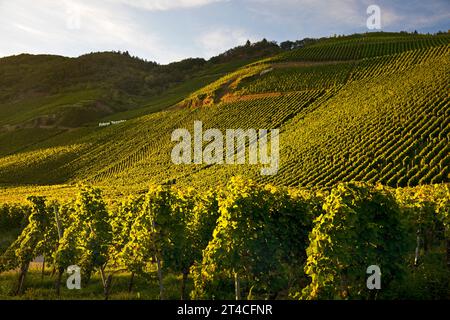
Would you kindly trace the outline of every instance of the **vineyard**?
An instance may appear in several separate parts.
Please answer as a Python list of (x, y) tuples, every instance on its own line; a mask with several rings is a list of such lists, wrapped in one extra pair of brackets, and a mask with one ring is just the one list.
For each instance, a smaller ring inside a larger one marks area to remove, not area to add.
[[(223, 56), (220, 63), (192, 59), (163, 67), (118, 54), (92, 54), (75, 59), (19, 56), (0, 60), (0, 108), (0, 298), (107, 299), (450, 299), (450, 95), (450, 35), (423, 35), (399, 33), (371, 33), (319, 39), (292, 50), (271, 49), (270, 56), (263, 54), (241, 60)], [(279, 171), (273, 176), (260, 176), (261, 164), (174, 164), (171, 159), (173, 130), (184, 128), (191, 132), (195, 121), (201, 121), (204, 129), (280, 129)], [(366, 289), (366, 268), (370, 265), (381, 266), (383, 289), (377, 293)], [(83, 291), (66, 289), (67, 268), (73, 264), (81, 268)], [(46, 75), (36, 88), (15, 74), (32, 68)], [(78, 76), (65, 87), (65, 70)], [(126, 120), (113, 126), (99, 127), (98, 122)], [(41, 94), (51, 87), (50, 96)], [(56, 63), (61, 72), (52, 69)]]
[[(84, 127), (70, 130), (54, 129), (21, 129), (0, 134), (0, 142), (8, 144), (0, 159), (0, 183), (6, 185), (44, 185), (73, 184), (83, 181), (100, 185), (107, 191), (112, 185), (120, 189), (112, 193), (146, 189), (148, 183), (174, 182), (181, 185), (200, 185), (223, 184), (234, 175), (242, 175), (263, 183), (303, 187), (331, 186), (339, 182), (357, 180), (397, 187), (449, 182), (449, 98), (448, 94), (449, 60), (448, 35), (433, 36), (388, 34), (380, 35), (375, 34), (322, 40), (304, 48), (297, 49), (255, 62), (240, 68), (179, 100), (169, 109), (131, 118), (125, 123), (106, 128)], [(231, 129), (244, 128), (280, 128), (281, 158), (279, 175), (265, 179), (259, 176), (257, 166), (235, 166), (175, 165), (169, 160), (173, 145), (169, 136), (176, 128), (192, 128), (193, 121), (202, 121), (205, 128)], [(345, 59), (347, 50), (341, 53), (341, 46), (365, 54)], [(0, 196), (5, 201), (13, 200), (6, 190)], [(314, 54), (317, 59), (309, 58), (309, 51), (321, 49)], [(300, 55), (305, 58), (288, 58)]]
[[(341, 90), (334, 98), (317, 109), (308, 117), (298, 117), (294, 119), (289, 132), (284, 136), (296, 138), (285, 140), (285, 144), (291, 147), (293, 153), (283, 160), (285, 173), (281, 172), (279, 179), (284, 175), (291, 181), (284, 181), (285, 184), (297, 183), (301, 185), (332, 185), (338, 181), (351, 180), (378, 182), (392, 186), (410, 186), (433, 183), (448, 182), (450, 170), (449, 163), (449, 101), (447, 93), (448, 66), (444, 60), (438, 60), (443, 69), (436, 67), (432, 69), (425, 65), (408, 74), (408, 79), (400, 74), (381, 76), (377, 80), (364, 83), (354, 83)], [(328, 128), (325, 135), (318, 135), (324, 128)], [(411, 93), (400, 98), (402, 91)], [(395, 93), (387, 88), (398, 87)], [(431, 93), (424, 99), (424, 90)], [(309, 145), (303, 144), (298, 141), (308, 141)], [(384, 99), (389, 93), (391, 97)]]
[(275, 58), (276, 61), (320, 61), (355, 60), (397, 54), (403, 52), (439, 46), (448, 44), (449, 36), (445, 34), (436, 36), (432, 38), (423, 35), (389, 36), (378, 35), (357, 35), (348, 37), (329, 39), (307, 47), (282, 54)]
[[(44, 197), (30, 196), (27, 204), (3, 205), (0, 209), (0, 229), (11, 232), (11, 238), (1, 244), (0, 271), (18, 270), (19, 276), (8, 288), (1, 286), (0, 296), (23, 295), (39, 288), (29, 288), (27, 281), (30, 265), (36, 256), (43, 256), (42, 277), (54, 284), (47, 288), (47, 295), (70, 297), (71, 291), (65, 288), (67, 266), (74, 265), (81, 267), (82, 287), (92, 287), (96, 282), (104, 298), (115, 298), (115, 276), (128, 277), (129, 297), (133, 296), (133, 281), (141, 281), (155, 288), (160, 299), (192, 298), (239, 299), (340, 299), (431, 298), (449, 299), (450, 274), (450, 190), (448, 185), (393, 189), (359, 183), (341, 184), (320, 191), (260, 185), (236, 176), (225, 187), (201, 191), (190, 188), (178, 188), (168, 185), (151, 187), (144, 194), (121, 199), (109, 207), (105, 202), (100, 189), (80, 185), (76, 197), (66, 202), (49, 201)], [(365, 286), (365, 269), (374, 263), (382, 269), (383, 289), (376, 298)], [(164, 278), (178, 275), (177, 296), (166, 295)], [(93, 280), (96, 274), (100, 274), (100, 283)]]

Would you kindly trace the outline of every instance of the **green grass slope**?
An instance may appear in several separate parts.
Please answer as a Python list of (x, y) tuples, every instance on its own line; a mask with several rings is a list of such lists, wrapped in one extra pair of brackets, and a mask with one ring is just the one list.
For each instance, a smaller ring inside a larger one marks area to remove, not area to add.
[[(34, 133), (32, 128), (11, 129), (0, 134), (0, 184), (6, 186), (61, 184), (71, 184), (82, 181), (124, 190), (142, 190), (150, 183), (174, 182), (189, 185), (216, 185), (238, 174), (266, 182), (283, 185), (318, 186), (330, 186), (342, 181), (358, 180), (395, 186), (412, 186), (424, 184), (449, 182), (450, 167), (449, 144), (450, 135), (448, 82), (450, 70), (450, 38), (447, 34), (434, 36), (376, 33), (320, 40), (304, 47), (279, 54), (246, 65), (233, 61), (198, 71), (195, 77), (181, 82), (137, 108), (97, 118), (113, 120), (130, 119), (124, 123), (103, 128), (90, 127), (56, 131), (49, 131), (47, 135)], [(243, 165), (174, 165), (170, 158), (172, 148), (171, 135), (174, 129), (187, 128), (192, 132), (195, 120), (201, 120), (206, 128), (228, 129), (239, 128), (280, 128), (280, 169), (277, 175), (269, 177), (259, 176), (259, 166)], [(68, 93), (60, 98), (70, 100), (72, 96)], [(25, 113), (10, 116), (20, 117)]]
[(119, 114), (123, 117), (131, 117), (161, 110), (180, 101), (185, 96), (194, 90), (198, 89), (215, 80), (231, 70), (255, 59), (250, 56), (228, 61), (206, 61), (202, 59), (188, 59), (167, 65), (160, 65), (132, 57), (128, 53), (103, 52), (89, 54), (76, 58), (42, 55), (30, 55), (24, 54), (0, 59), (0, 131), (4, 131), (23, 128), (75, 128), (98, 123), (101, 119)]

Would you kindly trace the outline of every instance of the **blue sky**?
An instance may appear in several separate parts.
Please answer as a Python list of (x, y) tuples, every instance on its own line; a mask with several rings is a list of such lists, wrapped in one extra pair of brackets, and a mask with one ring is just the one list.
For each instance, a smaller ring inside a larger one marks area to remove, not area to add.
[(189, 57), (200, 57), (209, 58), (237, 45), (244, 44), (246, 40), (256, 41), (265, 38), (280, 41), (369, 31), (366, 26), (368, 5), (376, 4), (381, 8), (382, 31), (407, 31), (432, 32), (450, 29), (450, 0), (405, 1), (383, 0), (188, 0), (0, 0), (0, 57), (22, 53), (45, 54), (56, 54), (73, 57), (93, 51), (128, 50), (130, 54), (161, 63), (167, 63)]

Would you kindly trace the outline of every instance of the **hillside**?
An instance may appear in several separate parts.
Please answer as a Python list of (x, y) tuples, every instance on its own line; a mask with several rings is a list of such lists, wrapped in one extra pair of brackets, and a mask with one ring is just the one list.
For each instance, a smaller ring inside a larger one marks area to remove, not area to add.
[[(191, 91), (201, 87), (234, 69), (258, 58), (267, 56), (274, 52), (269, 43), (257, 43), (249, 48), (236, 48), (225, 56), (214, 57), (209, 62), (199, 58), (188, 59), (166, 65), (161, 65), (130, 56), (128, 52), (100, 52), (88, 54), (75, 58), (46, 55), (32, 55), (24, 54), (0, 59), (0, 129), (6, 130), (41, 127), (72, 128), (94, 124), (103, 117), (130, 110), (140, 109), (146, 106), (154, 106), (145, 112), (158, 111), (176, 102), (176, 99), (159, 105), (155, 105), (160, 100), (175, 93), (178, 99)], [(262, 52), (254, 52), (258, 47)]]
[[(330, 187), (339, 182), (357, 180), (397, 187), (450, 182), (450, 137), (448, 81), (450, 70), (450, 36), (375, 33), (318, 40), (301, 48), (285, 51), (264, 53), (263, 57), (253, 56), (246, 63), (238, 50), (213, 61), (192, 60), (174, 65), (161, 66), (115, 53), (93, 54), (76, 59), (42, 56), (22, 56), (0, 59), (0, 138), (0, 184), (4, 185), (1, 198), (21, 197), (20, 186), (39, 185), (57, 185), (44, 191), (53, 195), (60, 185), (71, 185), (83, 181), (125, 192), (139, 191), (151, 183), (173, 182), (183, 185), (210, 186), (225, 182), (231, 177), (238, 174), (264, 182), (289, 186)], [(196, 120), (202, 121), (205, 129), (280, 128), (280, 168), (277, 175), (268, 177), (259, 175), (259, 167), (247, 165), (176, 165), (171, 162), (171, 135), (174, 129), (186, 128), (192, 131)], [(97, 122), (123, 119), (128, 122), (99, 128)]]

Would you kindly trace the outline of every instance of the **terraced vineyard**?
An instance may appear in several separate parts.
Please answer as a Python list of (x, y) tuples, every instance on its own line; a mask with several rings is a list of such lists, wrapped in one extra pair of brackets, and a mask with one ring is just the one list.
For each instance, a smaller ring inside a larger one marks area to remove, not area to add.
[(298, 68), (288, 67), (279, 67), (274, 63), (275, 69), (268, 73), (251, 82), (241, 85), (240, 95), (270, 92), (287, 92), (303, 90), (326, 89), (338, 86), (345, 84), (354, 65), (350, 63), (337, 63), (335, 64), (321, 64), (314, 66), (296, 67)]
[[(397, 187), (449, 182), (449, 137), (450, 133), (448, 82), (450, 70), (449, 35), (432, 36), (393, 34), (369, 34), (322, 40), (314, 44), (255, 62), (234, 71), (202, 88), (184, 96), (170, 98), (174, 103), (171, 108), (142, 116), (138, 115), (121, 124), (103, 128), (92, 127), (65, 129), (32, 128), (3, 133), (0, 138), (1, 143), (9, 143), (9, 137), (14, 133), (17, 141), (0, 150), (0, 183), (6, 186), (72, 184), (83, 181), (101, 185), (112, 192), (143, 190), (150, 183), (174, 182), (178, 184), (206, 186), (224, 183), (235, 175), (248, 176), (258, 181), (290, 186), (329, 187), (339, 182), (357, 180)], [(204, 129), (215, 128), (222, 130), (237, 128), (280, 128), (280, 171), (273, 177), (260, 177), (258, 165), (174, 165), (170, 158), (172, 148), (171, 135), (174, 129), (185, 128), (192, 132), (194, 121), (202, 121)], [(0, 199), (8, 199), (8, 187), (1, 192)]]
[[(374, 81), (354, 82), (343, 89), (330, 100), (306, 117), (297, 117), (286, 129), (284, 143), (290, 146), (291, 153), (286, 156), (280, 178), (283, 184), (318, 185), (330, 186), (339, 181), (361, 180), (371, 182), (379, 182), (392, 186), (400, 186), (448, 182), (450, 170), (449, 161), (449, 140), (450, 136), (448, 84), (449, 60), (445, 56), (408, 72), (381, 76)], [(319, 134), (327, 127), (326, 134)], [(398, 88), (395, 92), (390, 88)]]
[(350, 62), (344, 61), (304, 63), (286, 63), (274, 62), (270, 64), (273, 69), (267, 69), (270, 71), (259, 77), (244, 81), (239, 86), (238, 94), (250, 94), (270, 92), (286, 92), (322, 88), (339, 87), (349, 82), (363, 79), (376, 77), (385, 74), (392, 74), (409, 69), (415, 66), (426, 63), (431, 60), (438, 57), (448, 56), (449, 52), (448, 45), (441, 45), (435, 47), (413, 50), (391, 55), (386, 55), (379, 57), (366, 58)]
[(432, 37), (421, 35), (410, 35), (402, 36), (397, 35), (393, 37), (385, 36), (356, 35), (352, 37), (344, 37), (343, 39), (335, 38), (329, 39), (307, 47), (302, 49), (296, 50), (279, 55), (275, 60), (280, 61), (323, 61), (352, 60), (396, 54), (407, 51), (416, 50), (448, 44), (449, 36), (444, 34)]

